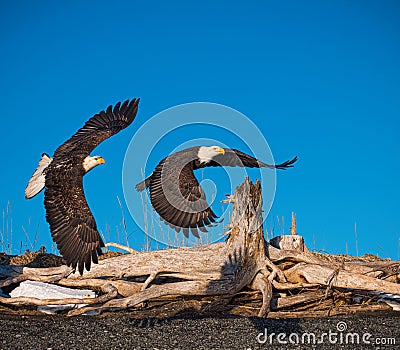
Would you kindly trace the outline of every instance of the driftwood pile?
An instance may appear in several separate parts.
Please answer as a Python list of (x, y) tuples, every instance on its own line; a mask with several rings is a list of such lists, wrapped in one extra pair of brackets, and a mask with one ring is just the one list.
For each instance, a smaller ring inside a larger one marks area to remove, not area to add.
[(258, 181), (254, 184), (246, 180), (227, 201), (233, 204), (232, 218), (228, 228), (226, 241), (192, 248), (181, 248), (125, 254), (102, 260), (82, 276), (65, 266), (38, 268), (15, 266), (0, 262), (0, 287), (4, 292), (27, 280), (46, 282), (76, 288), (89, 288), (98, 292), (97, 298), (42, 299), (29, 297), (8, 298), (0, 296), (0, 310), (19, 312), (29, 306), (76, 304), (86, 304), (86, 306), (68, 312), (69, 316), (91, 312), (128, 310), (140, 316), (169, 316), (189, 310), (199, 313), (227, 313), (276, 317), (318, 316), (350, 313), (360, 310), (387, 310), (391, 308), (385, 304), (376, 302), (380, 293), (400, 294), (399, 274), (400, 263), (369, 256), (358, 258), (317, 254), (308, 251), (301, 236), (297, 235), (293, 226), (292, 235), (276, 237), (269, 242), (265, 241), (263, 228), (261, 187)]

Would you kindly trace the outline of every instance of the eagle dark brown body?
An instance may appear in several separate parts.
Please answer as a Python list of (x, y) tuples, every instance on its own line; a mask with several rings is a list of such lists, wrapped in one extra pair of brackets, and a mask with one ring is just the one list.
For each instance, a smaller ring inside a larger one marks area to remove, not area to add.
[(91, 262), (97, 263), (104, 243), (99, 234), (96, 223), (85, 197), (83, 185), (83, 176), (96, 166), (105, 162), (101, 156), (90, 156), (90, 152), (103, 141), (130, 125), (136, 116), (138, 108), (139, 99), (133, 99), (109, 107), (89, 119), (82, 128), (56, 150), (53, 159), (44, 153), (42, 158), (25, 191), (26, 198), (31, 198), (45, 188), (44, 203), (46, 210), (46, 219), (49, 223), (52, 237), (67, 265), (78, 269), (82, 275), (84, 268), (89, 271), (91, 266)]
[(205, 194), (194, 174), (194, 170), (206, 167), (225, 166), (258, 167), (266, 167), (276, 169), (286, 169), (293, 166), (298, 157), (284, 163), (275, 165), (266, 164), (249, 155), (237, 150), (215, 146), (207, 147), (199, 146), (186, 149), (172, 154), (161, 160), (150, 176), (135, 186), (138, 191), (149, 188), (151, 202), (154, 209), (163, 221), (178, 232), (182, 229), (183, 233), (188, 237), (189, 228), (194, 236), (199, 237), (198, 231), (207, 232), (205, 226), (211, 226), (218, 217), (212, 210), (206, 201)]

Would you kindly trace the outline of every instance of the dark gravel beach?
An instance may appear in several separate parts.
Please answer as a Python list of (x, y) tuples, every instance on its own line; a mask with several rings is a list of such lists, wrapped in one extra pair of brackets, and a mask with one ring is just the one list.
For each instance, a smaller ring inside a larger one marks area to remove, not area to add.
[(142, 319), (135, 318), (126, 313), (116, 314), (112, 316), (98, 317), (30, 316), (0, 315), (0, 349), (7, 349), (247, 349), (400, 349), (400, 336), (399, 329), (400, 313), (391, 312), (377, 313), (372, 314), (326, 318), (290, 319), (266, 319), (230, 316), (222, 317), (203, 317), (187, 315), (163, 319), (152, 318)]

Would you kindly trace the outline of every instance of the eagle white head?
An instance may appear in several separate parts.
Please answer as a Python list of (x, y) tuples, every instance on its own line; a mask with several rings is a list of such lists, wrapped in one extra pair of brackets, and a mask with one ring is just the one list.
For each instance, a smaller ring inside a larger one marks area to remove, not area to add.
[(224, 155), (225, 153), (225, 149), (218, 146), (212, 146), (208, 147), (204, 146), (200, 146), (197, 155), (200, 162), (201, 163), (207, 163), (211, 161), (215, 156), (220, 155)]
[(95, 167), (106, 162), (105, 161), (101, 156), (87, 156), (84, 160), (82, 164), (84, 168), (86, 173)]

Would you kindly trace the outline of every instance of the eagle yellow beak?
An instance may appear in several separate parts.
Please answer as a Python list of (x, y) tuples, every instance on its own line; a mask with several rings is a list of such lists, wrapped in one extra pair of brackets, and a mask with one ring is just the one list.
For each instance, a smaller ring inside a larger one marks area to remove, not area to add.
[(107, 162), (104, 160), (105, 159), (101, 157), (97, 159), (97, 162), (100, 164), (104, 164)]
[(225, 152), (224, 148), (219, 148), (218, 150), (218, 154), (219, 153), (223, 155), (225, 154)]

